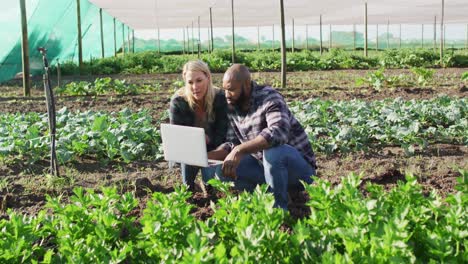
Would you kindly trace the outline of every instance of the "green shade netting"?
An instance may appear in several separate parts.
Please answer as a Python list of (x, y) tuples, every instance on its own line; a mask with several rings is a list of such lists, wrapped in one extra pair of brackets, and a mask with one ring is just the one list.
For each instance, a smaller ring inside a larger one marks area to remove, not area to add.
[[(41, 75), (43, 71), (42, 57), (37, 50), (38, 47), (46, 47), (49, 64), (56, 64), (58, 59), (60, 62), (69, 61), (78, 62), (77, 19), (76, 0), (26, 0), (30, 61), (31, 75)], [(21, 28), (20, 5), (18, 0), (6, 0), (0, 14), (0, 39), (4, 40), (0, 44), (0, 82), (12, 79), (17, 73), (22, 71), (21, 36)], [(99, 8), (85, 0), (81, 0), (81, 24), (83, 52), (83, 60), (89, 60), (93, 58), (100, 58), (102, 54), (101, 47), (100, 21)], [(114, 56), (114, 19), (103, 10), (104, 52), (105, 57)], [(124, 41), (128, 40), (129, 28), (116, 20), (116, 50), (120, 49)], [(122, 29), (126, 30), (123, 34)]]

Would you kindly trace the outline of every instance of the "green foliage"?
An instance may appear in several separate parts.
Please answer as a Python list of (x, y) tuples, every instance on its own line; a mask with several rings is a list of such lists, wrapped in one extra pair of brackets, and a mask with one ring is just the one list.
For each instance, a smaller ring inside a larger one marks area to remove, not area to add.
[[(304, 186), (310, 198), (306, 205), (310, 210), (310, 215), (300, 220), (291, 220), (283, 210), (273, 207), (274, 199), (265, 186), (259, 186), (251, 193), (229, 194), (210, 205), (215, 214), (205, 221), (198, 220), (191, 214), (193, 206), (187, 202), (190, 196), (185, 187), (176, 187), (175, 192), (168, 194), (154, 193), (137, 222), (135, 211), (139, 202), (132, 193), (118, 194), (115, 188), (103, 188), (98, 192), (76, 188), (68, 202), (48, 196), (47, 211), (41, 211), (35, 216), (23, 216), (9, 210), (7, 219), (1, 219), (0, 262), (5, 263), (31, 262), (58, 263), (263, 263), (327, 263), (331, 262), (348, 263), (411, 263), (415, 262), (430, 263), (466, 263), (466, 245), (468, 220), (467, 180), (468, 171), (462, 169), (457, 192), (442, 199), (434, 190), (426, 196), (413, 175), (407, 174), (391, 191), (384, 191), (382, 186), (364, 181), (362, 175), (350, 174), (334, 187), (330, 182), (316, 178), (314, 184)], [(283, 230), (286, 222), (290, 230)]]
[[(372, 54), (367, 58), (360, 53), (346, 51), (339, 49), (332, 49), (327, 53), (321, 56), (318, 52), (307, 50), (287, 53), (287, 66), (290, 71), (345, 69), (371, 69), (379, 67), (392, 68), (436, 67), (440, 65), (439, 54), (430, 50), (418, 49), (386, 50), (381, 53)], [(189, 60), (197, 59), (197, 56), (189, 55), (161, 55), (154, 51), (146, 51), (133, 54), (133, 53), (122, 56), (94, 60), (85, 63), (83, 72), (90, 74), (127, 74), (166, 73), (180, 73), (184, 64)], [(281, 55), (278, 51), (266, 50), (258, 50), (249, 52), (243, 51), (236, 52), (236, 62), (244, 64), (254, 71), (278, 71), (281, 67)], [(216, 49), (211, 53), (203, 53), (200, 58), (207, 62), (213, 72), (223, 72), (231, 65), (232, 57), (231, 51), (227, 49)], [(468, 56), (464, 54), (456, 54), (447, 52), (444, 56), (444, 66), (449, 67), (468, 67)], [(62, 75), (78, 74), (78, 66), (70, 62), (65, 62), (62, 66)], [(51, 67), (51, 72), (56, 73), (55, 68)]]
[[(65, 163), (84, 156), (92, 156), (103, 162), (111, 160), (129, 162), (134, 160), (149, 159), (156, 159), (160, 157), (161, 153), (160, 135), (158, 129), (153, 125), (151, 116), (145, 111), (133, 113), (126, 109), (116, 113), (95, 112), (91, 111), (72, 113), (64, 108), (57, 112), (57, 156), (60, 163)], [(46, 114), (29, 113), (29, 114), (0, 115), (0, 159), (16, 157), (21, 158), (33, 163), (46, 157), (49, 150), (49, 140)]]
[(355, 82), (357, 86), (365, 85), (373, 88), (378, 91), (385, 87), (391, 87), (402, 86), (402, 85), (406, 86), (408, 81), (406, 75), (402, 74), (395, 76), (389, 76), (385, 74), (385, 68), (381, 68), (373, 72), (369, 72), (366, 77), (362, 78), (357, 78)]
[(395, 145), (403, 147), (409, 155), (415, 151), (414, 146), (419, 146), (423, 148), (430, 143), (451, 143), (468, 144), (468, 124), (467, 115), (468, 111), (467, 100), (463, 98), (459, 99), (444, 96), (433, 99), (418, 101), (414, 100), (406, 101), (399, 98), (392, 100), (374, 101), (368, 102), (355, 100), (349, 101), (324, 101), (317, 99), (313, 99), (303, 102), (294, 102), (289, 105), (291, 110), (307, 132), (314, 150), (326, 153), (331, 153), (337, 151), (346, 152), (360, 150), (366, 150)]
[(123, 80), (115, 79), (113, 80), (109, 77), (102, 78), (96, 78), (93, 83), (85, 81), (75, 82), (69, 83), (63, 87), (56, 88), (56, 94), (61, 95), (78, 96), (82, 96), (112, 94), (112, 93), (120, 95), (132, 95), (144, 93), (154, 92), (160, 88), (160, 84), (148, 85), (143, 85), (127, 84), (125, 79)]
[[(467, 102), (465, 98), (456, 99), (445, 96), (429, 100), (418, 101), (414, 100), (406, 101), (401, 99), (367, 102), (354, 100), (333, 102), (318, 99), (291, 103), (290, 108), (307, 132), (314, 150), (324, 153), (347, 152), (373, 149), (385, 146), (401, 146), (410, 154), (414, 153), (416, 145), (422, 148), (431, 143), (445, 143), (468, 144)], [(126, 109), (116, 113), (95, 112), (91, 111), (72, 113), (65, 108), (57, 112), (57, 155), (60, 163), (69, 162), (85, 156), (91, 156), (103, 162), (112, 160), (128, 162), (135, 160), (160, 158), (162, 153), (160, 135), (149, 114), (145, 111), (133, 113)], [(0, 115), (0, 160), (20, 158), (32, 164), (45, 158), (49, 150), (49, 140), (46, 114), (28, 113), (30, 114), (8, 114)], [(156, 122), (167, 119), (167, 111)]]
[(464, 72), (461, 77), (461, 81), (468, 82), (468, 72)]
[(417, 77), (417, 81), (418, 85), (426, 86), (430, 81), (432, 81), (435, 70), (431, 69), (429, 69), (418, 67), (414, 67), (416, 68), (411, 68), (412, 73), (416, 75)]

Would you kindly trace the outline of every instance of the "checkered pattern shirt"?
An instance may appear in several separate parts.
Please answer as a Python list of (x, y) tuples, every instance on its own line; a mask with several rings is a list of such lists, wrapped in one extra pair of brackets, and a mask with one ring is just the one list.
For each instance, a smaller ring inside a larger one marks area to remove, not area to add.
[[(297, 149), (302, 155), (306, 161), (314, 167), (316, 167), (315, 156), (307, 136), (303, 128), (290, 111), (284, 99), (281, 94), (271, 87), (258, 85), (252, 81), (252, 91), (250, 101), (250, 108), (246, 113), (235, 107), (228, 110), (229, 127), (226, 138), (227, 142), (219, 146), (229, 152), (237, 145), (251, 140), (260, 135), (264, 137), (271, 147), (287, 144)], [(261, 162), (263, 158), (262, 152), (258, 152), (251, 154)]]

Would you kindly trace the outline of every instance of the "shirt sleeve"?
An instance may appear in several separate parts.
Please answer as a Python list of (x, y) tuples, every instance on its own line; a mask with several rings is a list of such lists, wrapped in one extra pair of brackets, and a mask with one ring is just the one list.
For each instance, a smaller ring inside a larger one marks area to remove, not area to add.
[(290, 126), (290, 117), (288, 108), (283, 98), (279, 94), (275, 94), (266, 100), (267, 102), (264, 107), (265, 118), (267, 125), (261, 132), (260, 135), (264, 137), (270, 146), (276, 146), (288, 143)]
[(219, 147), (218, 146), (226, 141), (226, 137), (229, 124), (229, 121), (227, 115), (227, 103), (225, 99), (224, 93), (219, 93), (221, 94), (217, 94), (215, 107), (215, 130), (213, 143), (215, 147)]
[(170, 103), (169, 116), (171, 125), (172, 124), (188, 126), (189, 126), (193, 125), (193, 121), (191, 117), (193, 115), (190, 110), (188, 104), (180, 97), (175, 96), (171, 99)]
[(226, 137), (226, 142), (222, 144), (221, 144), (219, 148), (221, 148), (228, 152), (231, 152), (234, 147), (240, 144), (240, 142), (235, 133), (233, 123), (229, 121), (228, 125)]

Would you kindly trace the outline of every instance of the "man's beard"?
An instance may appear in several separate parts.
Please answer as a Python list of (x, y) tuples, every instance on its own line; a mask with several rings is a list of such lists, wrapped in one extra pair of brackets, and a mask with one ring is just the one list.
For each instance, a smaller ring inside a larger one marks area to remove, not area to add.
[(241, 93), (238, 99), (231, 105), (229, 105), (229, 108), (232, 109), (236, 109), (242, 111), (242, 106), (246, 103), (248, 99), (245, 92), (245, 86), (246, 85), (242, 84), (241, 89)]

